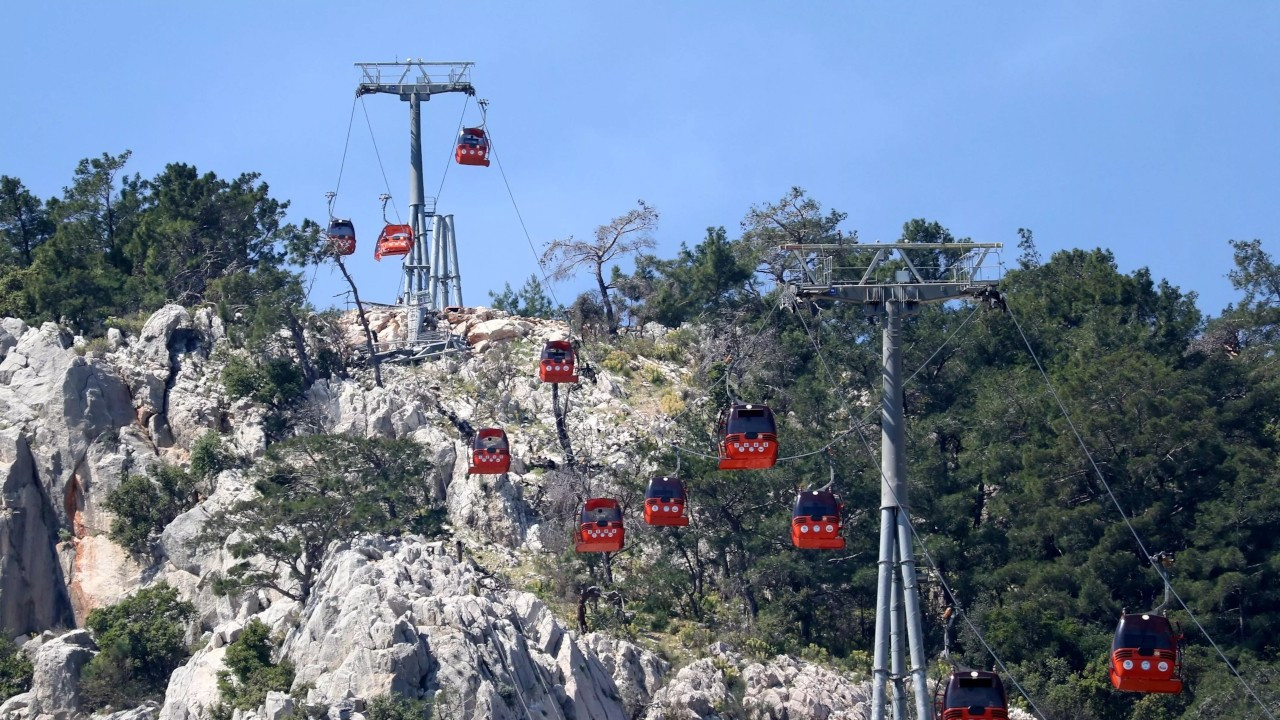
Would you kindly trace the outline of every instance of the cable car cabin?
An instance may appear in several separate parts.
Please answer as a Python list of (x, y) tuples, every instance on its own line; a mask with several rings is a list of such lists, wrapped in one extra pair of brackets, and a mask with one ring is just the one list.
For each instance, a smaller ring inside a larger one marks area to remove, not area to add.
[(1112, 684), (1117, 690), (1144, 693), (1180, 693), (1182, 689), (1181, 670), (1180, 636), (1166, 617), (1148, 613), (1122, 615), (1113, 639), (1109, 672)]
[(542, 351), (538, 371), (540, 380), (545, 383), (576, 383), (579, 379), (575, 372), (575, 353), (569, 341), (548, 341)]
[(820, 490), (799, 493), (793, 511), (793, 517), (791, 529), (791, 539), (794, 546), (803, 549), (845, 549), (845, 540), (841, 534), (841, 525), (840, 518), (842, 506), (837, 496), (829, 491)]
[(375, 252), (375, 259), (379, 260), (384, 256), (397, 256), (409, 254), (413, 246), (414, 240), (412, 226), (405, 224), (390, 224), (385, 226), (379, 236)]
[(478, 431), (472, 441), (472, 450), (469, 474), (499, 474), (508, 473), (510, 466), (510, 452), (507, 436), (503, 429), (496, 428), (486, 428)]
[(577, 536), (576, 551), (580, 553), (599, 552), (616, 552), (622, 549), (624, 538), (624, 531), (621, 505), (616, 500), (609, 498), (593, 498), (587, 500), (582, 511), (579, 531)]
[(651, 478), (645, 494), (644, 519), (645, 523), (652, 526), (687, 526), (689, 522), (685, 490), (683, 484), (678, 478), (665, 476)]
[(327, 236), (331, 247), (338, 255), (346, 256), (353, 254), (356, 249), (356, 236), (353, 223), (346, 219), (332, 219), (328, 225)]
[(488, 158), (489, 150), (489, 142), (483, 128), (464, 128), (460, 131), (454, 159), (460, 164), (475, 166), (489, 166), (490, 162)]
[(1008, 701), (1002, 682), (996, 672), (967, 670), (953, 670), (945, 686), (940, 686), (935, 701), (936, 720), (1008, 719)]
[(719, 470), (751, 469), (766, 469), (775, 466), (778, 453), (778, 444), (773, 414), (766, 405), (754, 404), (735, 404), (722, 411), (720, 425)]

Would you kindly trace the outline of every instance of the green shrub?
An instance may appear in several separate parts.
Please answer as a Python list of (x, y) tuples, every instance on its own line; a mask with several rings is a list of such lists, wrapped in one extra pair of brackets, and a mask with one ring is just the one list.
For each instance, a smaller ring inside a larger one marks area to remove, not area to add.
[(218, 687), (223, 703), (234, 709), (251, 710), (263, 704), (268, 692), (275, 691), (286, 692), (292, 684), (295, 672), (293, 664), (285, 659), (276, 664), (271, 662), (272, 646), (268, 627), (255, 617), (244, 629), (240, 637), (228, 646), (224, 660), (225, 668), (217, 673)]
[(144, 310), (120, 317), (109, 317), (106, 322), (107, 327), (113, 327), (119, 329), (127, 336), (139, 336), (147, 320), (150, 318), (151, 312)]
[(104, 506), (115, 515), (110, 526), (109, 539), (136, 554), (145, 553), (152, 534), (161, 532), (165, 526), (180, 514), (195, 506), (199, 499), (196, 478), (179, 467), (164, 465), (154, 465), (147, 475), (128, 475), (105, 499)]
[(232, 356), (223, 368), (222, 377), (224, 388), (229, 396), (235, 398), (248, 398), (275, 408), (282, 407), (301, 395), (305, 388), (305, 381), (301, 369), (292, 359), (272, 357), (257, 367), (244, 357)]
[(642, 376), (645, 380), (655, 385), (660, 385), (666, 382), (666, 377), (661, 368), (655, 365), (650, 365), (645, 367)]
[(392, 693), (372, 697), (364, 714), (368, 720), (428, 720), (431, 716), (431, 703), (424, 699), (411, 699)]
[(253, 398), (258, 401), (277, 407), (284, 405), (300, 396), (305, 390), (305, 380), (301, 368), (290, 358), (271, 358), (262, 366), (263, 384)]
[(189, 656), (184, 641), (184, 624), (195, 616), (195, 607), (190, 603), (178, 600), (177, 590), (163, 582), (141, 590), (117, 604), (92, 611), (84, 622), (102, 650), (86, 664), (81, 677), (80, 688), (84, 707), (91, 711), (109, 708), (117, 710), (135, 707), (145, 701), (163, 696), (170, 674)]
[(630, 372), (629, 367), (632, 359), (630, 354), (622, 350), (614, 350), (607, 355), (601, 363), (607, 369), (616, 373), (627, 374)]
[(212, 479), (224, 470), (235, 467), (236, 463), (233, 455), (223, 445), (220, 434), (216, 431), (210, 429), (194, 443), (191, 453), (191, 474), (204, 479)]
[(14, 695), (24, 692), (30, 688), (33, 671), (33, 665), (21, 650), (8, 636), (7, 632), (0, 632), (0, 703)]
[(109, 352), (113, 349), (110, 341), (105, 336), (88, 339), (84, 344), (75, 347), (75, 351), (78, 355), (83, 356), (92, 353), (105, 353)]
[(683, 412), (686, 408), (685, 402), (675, 393), (667, 393), (662, 396), (659, 401), (659, 406), (662, 412), (669, 416), (674, 416)]
[(241, 356), (231, 356), (225, 365), (222, 372), (222, 380), (226, 393), (233, 398), (251, 397), (255, 392), (259, 382), (258, 370), (248, 361)]

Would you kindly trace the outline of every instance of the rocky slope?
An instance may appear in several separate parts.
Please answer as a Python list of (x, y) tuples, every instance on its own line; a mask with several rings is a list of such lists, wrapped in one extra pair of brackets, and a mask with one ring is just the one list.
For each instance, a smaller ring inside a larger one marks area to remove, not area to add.
[[(255, 616), (284, 638), (281, 654), (297, 663), (296, 688), (309, 687), (305, 704), (357, 719), (368, 698), (389, 691), (436, 699), (438, 718), (863, 718), (868, 688), (845, 675), (783, 656), (765, 664), (750, 662), (718, 643), (704, 657), (675, 670), (651, 651), (614, 637), (576, 632), (533, 595), (507, 586), (474, 558), (505, 565), (564, 546), (559, 524), (571, 475), (554, 470), (566, 461), (553, 426), (550, 394), (528, 371), (541, 341), (564, 334), (560, 326), (474, 308), (449, 315), (453, 331), (468, 337), (473, 352), (414, 367), (387, 367), (385, 389), (361, 376), (320, 381), (309, 390), (300, 416), (316, 431), (417, 439), (435, 455), (434, 489), (465, 552), (415, 538), (362, 537), (330, 548), (318, 586), (305, 606), (265, 590), (232, 600), (214, 595), (202, 580), (229, 565), (225, 553), (196, 553), (188, 545), (209, 512), (253, 493), (242, 472), (224, 472), (207, 499), (168, 525), (146, 561), (132, 557), (105, 538), (111, 519), (101, 502), (123, 477), (157, 462), (184, 463), (195, 440), (212, 428), (248, 458), (264, 451), (263, 407), (225, 395), (218, 375), (227, 354), (226, 329), (213, 311), (167, 306), (151, 317), (135, 337), (112, 329), (105, 343), (85, 344), (51, 324), (32, 329), (11, 318), (0, 322), (0, 621), (36, 662), (36, 687), (0, 705), (0, 718), (62, 719), (80, 717), (75, 680), (96, 647), (87, 632), (75, 629), (89, 612), (159, 580), (170, 583), (198, 607), (189, 636), (201, 649), (172, 676), (164, 701), (116, 714), (116, 720), (205, 718), (217, 697), (216, 678), (227, 646)], [(575, 389), (569, 429), (578, 455), (597, 465), (625, 467), (634, 440), (662, 430), (663, 415), (639, 408), (625, 379), (603, 371), (598, 380)], [(487, 478), (467, 476), (459, 424), (513, 427), (513, 473)], [(302, 709), (280, 694), (239, 719), (279, 718)], [(399, 334), (398, 314), (380, 310), (371, 318), (383, 341)], [(681, 369), (650, 360), (638, 360), (675, 380)], [(355, 327), (347, 326), (353, 348), (364, 342)]]

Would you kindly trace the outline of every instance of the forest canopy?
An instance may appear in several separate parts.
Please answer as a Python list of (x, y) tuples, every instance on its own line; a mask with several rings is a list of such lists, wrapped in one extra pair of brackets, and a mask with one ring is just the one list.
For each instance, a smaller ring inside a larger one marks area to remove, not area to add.
[[(1021, 231), (1020, 256), (1001, 284), (1006, 311), (969, 301), (925, 306), (904, 325), (910, 506), (928, 557), (918, 554), (929, 653), (937, 657), (947, 608), (963, 611), (1051, 719), (1236, 717), (1251, 703), (1180, 605), (1169, 614), (1187, 633), (1186, 694), (1144, 698), (1111, 691), (1104, 666), (1118, 615), (1159, 604), (1162, 586), (1109, 497), (1108, 485), (1150, 552), (1171, 552), (1179, 597), (1265, 699), (1280, 693), (1269, 681), (1280, 666), (1280, 372), (1280, 269), (1258, 240), (1233, 240), (1235, 266), (1227, 269), (1240, 301), (1207, 321), (1189, 294), (1141, 269), (1125, 273), (1103, 248), (1062, 250), (1042, 260), (1029, 231)], [(747, 476), (717, 471), (705, 457), (677, 457), (668, 442), (637, 448), (637, 458), (659, 467), (680, 467), (702, 516), (684, 532), (640, 535), (643, 551), (618, 556), (611, 567), (567, 553), (550, 570), (567, 602), (586, 584), (613, 578), (629, 614), (594, 619), (617, 633), (661, 631), (728, 640), (759, 656), (784, 652), (864, 670), (873, 642), (879, 475), (877, 415), (853, 433), (880, 390), (880, 328), (857, 307), (824, 304), (779, 311), (786, 259), (775, 250), (783, 242), (857, 243), (857, 234), (840, 229), (847, 217), (794, 188), (777, 201), (750, 206), (735, 238), (721, 226), (681, 244), (673, 258), (651, 254), (658, 211), (646, 204), (599, 227), (593, 241), (561, 241), (547, 250), (563, 276), (587, 271), (595, 288), (564, 309), (595, 355), (655, 352), (646, 325), (682, 326), (661, 347), (692, 371), (690, 395), (709, 399), (676, 412), (682, 444), (705, 443), (716, 410), (733, 396), (770, 405), (780, 420), (785, 455), (802, 454), (834, 439), (835, 489), (844, 498), (848, 548), (837, 556), (800, 552), (782, 541), (796, 491), (828, 482), (827, 461), (817, 455)], [(315, 240), (315, 224), (285, 224), (286, 208), (254, 172), (228, 180), (176, 162), (151, 179), (126, 174), (127, 152), (82, 160), (62, 196), (40, 200), (16, 178), (0, 177), (0, 315), (61, 322), (85, 334), (101, 334), (109, 320), (149, 312), (166, 303), (214, 303), (262, 336), (312, 314), (286, 250)], [(556, 312), (534, 276), (518, 294), (509, 287), (494, 299), (515, 312), (541, 316)], [(952, 651), (965, 664), (988, 668), (994, 662), (968, 624), (957, 623)], [(902, 242), (954, 242), (952, 230), (919, 217), (904, 221)], [(317, 377), (314, 370), (289, 376), (292, 398)], [(637, 475), (612, 478), (638, 496), (645, 480)], [(274, 352), (307, 367), (306, 354), (283, 346)], [(272, 402), (287, 438), (287, 398)], [(280, 385), (246, 372), (255, 391)]]

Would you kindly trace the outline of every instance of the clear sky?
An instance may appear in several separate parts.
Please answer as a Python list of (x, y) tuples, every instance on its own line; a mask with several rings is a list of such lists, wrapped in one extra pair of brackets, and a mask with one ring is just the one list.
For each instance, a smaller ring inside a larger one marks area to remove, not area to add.
[[(906, 219), (938, 220), (959, 237), (1007, 244), (1003, 260), (1015, 263), (1018, 227), (1032, 228), (1042, 254), (1069, 247), (1111, 248), (1124, 272), (1141, 267), (1200, 297), (1200, 309), (1214, 316), (1237, 297), (1225, 277), (1232, 264), (1228, 239), (1262, 238), (1268, 252), (1280, 254), (1280, 2), (754, 2), (747, 1), (538, 2), (82, 2), (47, 0), (0, 4), (0, 63), (5, 112), (0, 113), (0, 173), (17, 176), (42, 198), (62, 192), (79, 158), (133, 150), (129, 170), (150, 178), (171, 161), (228, 176), (257, 170), (278, 198), (291, 200), (291, 220), (325, 217), (324, 191), (335, 189), (359, 74), (352, 63), (412, 58), (473, 61), (478, 96), (487, 99), (494, 146), (535, 245), (567, 235), (583, 236), (643, 198), (661, 212), (657, 253), (666, 257), (720, 224), (734, 237), (750, 205), (778, 200), (793, 185), (850, 216), (844, 225), (867, 241), (895, 241)], [(537, 267), (496, 164), (490, 168), (447, 167), (459, 119), (478, 123), (480, 113), (461, 95), (441, 95), (423, 107), (426, 192), (455, 217), (466, 301), (482, 305), (505, 281), (519, 287)], [(408, 202), (408, 104), (376, 94), (357, 104), (337, 211), (355, 221), (362, 243), (350, 266), (366, 298), (391, 302), (399, 285), (398, 262), (372, 260), (383, 183), (370, 128), (401, 214)], [(340, 275), (325, 268), (316, 275), (312, 300), (324, 307), (344, 288)], [(585, 283), (557, 287), (558, 300), (567, 303)]]

